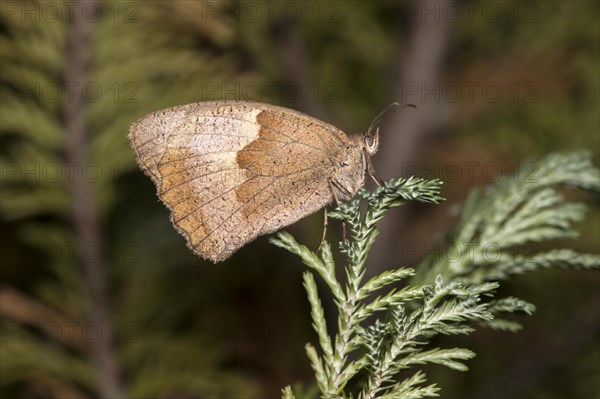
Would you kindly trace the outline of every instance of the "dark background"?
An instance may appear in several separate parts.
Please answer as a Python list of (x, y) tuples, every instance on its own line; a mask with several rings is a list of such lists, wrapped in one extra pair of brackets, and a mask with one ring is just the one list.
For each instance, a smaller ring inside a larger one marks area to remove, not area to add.
[[(170, 224), (167, 210), (158, 202), (152, 182), (138, 170), (126, 137), (130, 124), (147, 113), (168, 106), (213, 99), (255, 100), (300, 110), (354, 133), (364, 131), (374, 117), (392, 101), (416, 104), (387, 119), (381, 130), (382, 148), (373, 161), (382, 179), (413, 175), (444, 180), (444, 205), (408, 206), (389, 213), (368, 265), (369, 275), (398, 265), (415, 266), (424, 255), (436, 251), (441, 234), (455, 222), (448, 211), (463, 200), (471, 187), (490, 184), (502, 173), (509, 173), (521, 161), (536, 160), (553, 151), (587, 148), (598, 161), (600, 121), (600, 5), (594, 1), (501, 2), (299, 1), (160, 1), (109, 2), (0, 1), (1, 86), (0, 151), (2, 166), (0, 304), (1, 327), (0, 390), (2, 397), (49, 398), (106, 398), (122, 392), (129, 398), (273, 398), (285, 384), (300, 384), (310, 393), (312, 374), (302, 346), (314, 339), (301, 278), (300, 260), (269, 244), (264, 237), (243, 248), (225, 263), (214, 265), (192, 255)], [(597, 273), (546, 271), (523, 276), (504, 285), (501, 293), (517, 295), (539, 306), (534, 316), (521, 320), (526, 328), (517, 334), (481, 330), (470, 336), (440, 344), (465, 346), (478, 352), (467, 373), (428, 366), (429, 381), (439, 383), (445, 398), (600, 398), (600, 300)], [(588, 218), (579, 225), (580, 239), (553, 244), (597, 254), (599, 241), (597, 196), (571, 195), (591, 206)], [(317, 248), (322, 228), (322, 215), (316, 214), (288, 228), (301, 243)], [(333, 223), (328, 233), (331, 242), (340, 238), (340, 226)]]

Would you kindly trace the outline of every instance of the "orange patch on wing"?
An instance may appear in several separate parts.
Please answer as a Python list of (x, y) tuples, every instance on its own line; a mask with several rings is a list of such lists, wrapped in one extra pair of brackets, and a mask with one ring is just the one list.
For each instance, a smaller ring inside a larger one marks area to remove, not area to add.
[(260, 125), (258, 137), (245, 146), (242, 150), (238, 151), (236, 158), (238, 166), (242, 169), (246, 169), (251, 165), (256, 164), (261, 162), (262, 158), (265, 158), (268, 153), (281, 144), (273, 139), (275, 139), (273, 131), (263, 128), (266, 126), (271, 126), (275, 121), (267, 111), (262, 111), (257, 115), (256, 120)]
[(171, 211), (172, 222), (190, 242), (198, 242), (212, 232), (205, 223), (203, 212), (200, 208), (202, 204), (202, 198), (194, 189), (191, 183), (193, 179), (192, 170), (186, 166), (186, 159), (193, 155), (193, 152), (186, 149), (179, 148), (176, 150), (170, 150), (170, 152), (177, 152), (170, 157), (171, 161), (167, 163), (163, 163), (159, 164), (158, 169), (163, 178), (161, 188), (160, 196)]
[(268, 192), (265, 192), (273, 182), (273, 178), (267, 177), (257, 177), (242, 184), (236, 191), (236, 197), (239, 203), (242, 205), (241, 213), (246, 220), (251, 223), (259, 216), (260, 212), (259, 208), (264, 206), (263, 201), (264, 195), (268, 195)]
[[(256, 119), (260, 126), (258, 138), (249, 143), (241, 150), (236, 154), (236, 162), (247, 181), (235, 190), (237, 200), (241, 204), (247, 204), (242, 209), (242, 214), (247, 221), (251, 222), (256, 216), (256, 207), (248, 206), (250, 202), (256, 199), (268, 185), (273, 183), (273, 181), (280, 172), (278, 166), (282, 160), (274, 156), (278, 149), (286, 145), (281, 136), (272, 129), (274, 125), (278, 124), (278, 120), (273, 115), (267, 111), (262, 111), (257, 115)], [(254, 171), (260, 171), (263, 172), (259, 175)], [(268, 126), (271, 128), (264, 128)]]

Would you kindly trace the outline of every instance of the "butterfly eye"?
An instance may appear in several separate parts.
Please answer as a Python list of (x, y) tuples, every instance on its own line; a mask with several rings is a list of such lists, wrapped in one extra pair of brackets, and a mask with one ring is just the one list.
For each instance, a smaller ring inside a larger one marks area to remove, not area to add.
[(374, 133), (373, 134), (367, 133), (369, 134), (364, 135), (364, 145), (369, 155), (372, 155), (376, 153), (378, 149), (379, 145), (379, 128), (376, 128)]

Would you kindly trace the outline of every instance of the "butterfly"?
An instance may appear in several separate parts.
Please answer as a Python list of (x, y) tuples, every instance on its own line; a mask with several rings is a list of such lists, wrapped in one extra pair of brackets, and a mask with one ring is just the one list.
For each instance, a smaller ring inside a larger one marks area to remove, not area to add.
[(386, 111), (381, 112), (364, 135), (349, 135), (332, 125), (297, 111), (275, 105), (244, 101), (206, 101), (173, 107), (151, 113), (131, 125), (129, 138), (139, 166), (152, 180), (156, 186), (158, 196), (170, 211), (170, 218), (177, 231), (183, 235), (190, 249), (201, 257), (217, 262), (227, 259), (242, 246), (260, 236), (274, 232), (299, 220), (323, 208), (333, 201), (350, 200), (364, 184), (366, 170), (378, 181), (374, 174), (370, 158), (377, 152), (379, 144), (379, 130), (373, 128)]

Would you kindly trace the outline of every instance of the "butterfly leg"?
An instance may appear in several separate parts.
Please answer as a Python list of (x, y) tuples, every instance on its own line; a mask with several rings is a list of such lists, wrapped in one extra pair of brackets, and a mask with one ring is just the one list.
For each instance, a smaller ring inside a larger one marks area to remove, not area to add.
[(364, 150), (365, 152), (365, 156), (367, 168), (367, 171), (369, 175), (375, 182), (380, 187), (384, 185), (383, 181), (378, 177), (375, 173), (374, 167), (372, 163), (371, 158), (366, 152), (366, 150)]
[[(340, 200), (339, 202), (339, 198), (337, 194), (338, 190), (342, 190), (347, 191), (346, 189), (338, 184), (337, 185), (335, 181), (331, 180), (330, 179), (329, 184), (330, 190), (334, 199), (335, 203), (339, 206)], [(346, 226), (345, 222), (342, 221), (342, 238), (344, 242), (346, 239)]]
[(324, 212), (323, 231), (322, 238), (319, 245), (317, 249), (317, 252), (320, 252), (325, 241), (328, 223), (327, 212), (327, 208), (324, 208)]

